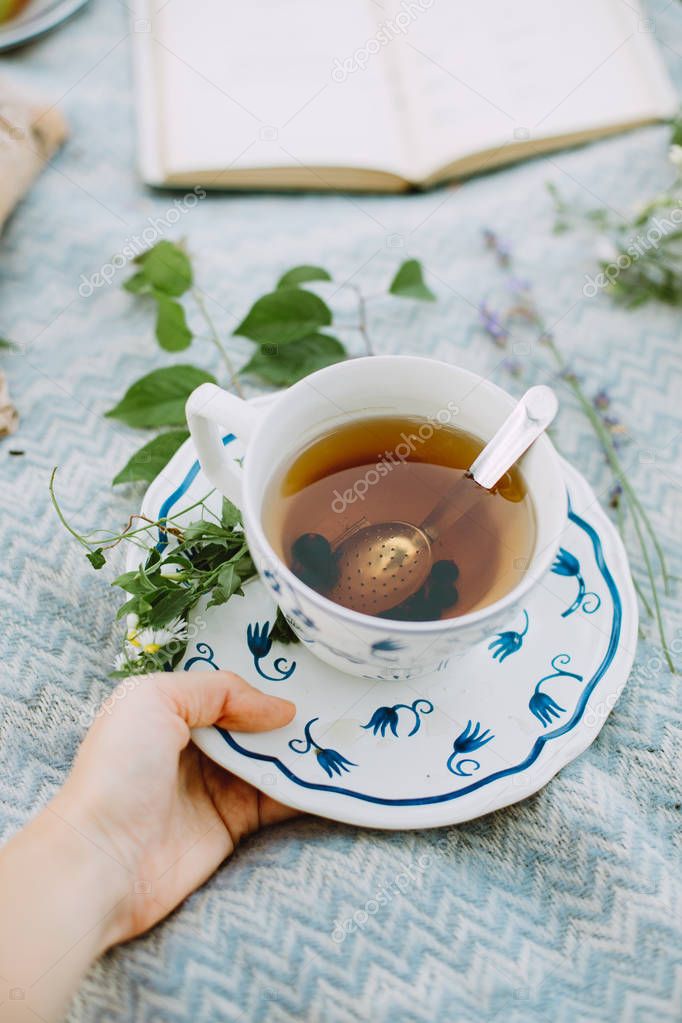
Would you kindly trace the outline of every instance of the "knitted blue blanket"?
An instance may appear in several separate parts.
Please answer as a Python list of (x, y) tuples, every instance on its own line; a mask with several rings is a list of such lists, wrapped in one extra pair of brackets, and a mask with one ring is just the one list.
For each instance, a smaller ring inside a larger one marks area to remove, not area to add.
[[(396, 1023), (477, 1020), (522, 1023), (671, 1023), (682, 1015), (682, 935), (679, 766), (682, 753), (679, 682), (664, 668), (654, 629), (646, 621), (633, 676), (594, 745), (528, 801), (457, 828), (421, 833), (379, 833), (305, 818), (251, 838), (209, 882), (151, 934), (110, 953), (89, 972), (70, 1012), (72, 1022), (295, 1021)], [(22, 419), (18, 435), (0, 445), (0, 666), (0, 836), (7, 838), (45, 802), (65, 777), (90, 713), (111, 689), (107, 676), (120, 642), (108, 570), (96, 574), (56, 519), (47, 495), (50, 469), (58, 464), (60, 493), (69, 516), (84, 527), (120, 524), (141, 503), (140, 487), (110, 488), (111, 477), (141, 443), (139, 434), (102, 417), (131, 381), (169, 359), (155, 345), (148, 311), (119, 288), (128, 271), (116, 270), (109, 285), (78, 289), (157, 218), (167, 219), (176, 196), (146, 190), (135, 177), (129, 15), (123, 4), (94, 3), (59, 31), (2, 61), (14, 78), (62, 106), (71, 124), (72, 138), (17, 211), (0, 242), (0, 332), (21, 345), (17, 354), (0, 353)], [(519, 275), (529, 279), (562, 348), (591, 392), (605, 387), (627, 431), (622, 450), (631, 478), (654, 522), (674, 572), (680, 573), (679, 513), (682, 418), (679, 312), (655, 304), (625, 312), (604, 295), (585, 297), (582, 284), (596, 265), (593, 236), (577, 233), (555, 236), (545, 181), (554, 181), (572, 204), (625, 210), (669, 181), (666, 128), (657, 127), (525, 164), (451, 188), (415, 196), (215, 195), (201, 201), (167, 229), (167, 237), (186, 237), (221, 328), (227, 336), (252, 302), (290, 265), (313, 262), (378, 292), (408, 253), (422, 260), (438, 303), (376, 302), (370, 328), (378, 352), (416, 352), (463, 364), (518, 392), (522, 386), (478, 324), (477, 305), (499, 287), (499, 275), (481, 240), (482, 227), (492, 228), (513, 247)], [(604, 496), (611, 479), (588, 427), (565, 390), (555, 437), (560, 449)], [(650, 11), (664, 57), (681, 83), (682, 7), (652, 2)], [(551, 377), (541, 352), (508, 352), (522, 365), (527, 383)], [(669, 596), (662, 607), (679, 662), (682, 640), (680, 602)], [(198, 340), (195, 360), (218, 369), (209, 341)], [(248, 344), (232, 340), (233, 358), (245, 358)]]

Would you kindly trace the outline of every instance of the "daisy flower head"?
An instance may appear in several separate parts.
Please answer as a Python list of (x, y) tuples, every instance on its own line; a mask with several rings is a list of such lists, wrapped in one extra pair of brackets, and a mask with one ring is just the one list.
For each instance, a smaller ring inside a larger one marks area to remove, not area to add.
[(131, 647), (140, 653), (155, 654), (172, 642), (184, 642), (187, 638), (187, 625), (182, 619), (176, 618), (163, 627), (156, 629), (149, 628), (137, 629), (129, 629), (126, 636), (126, 645)]
[(139, 660), (141, 656), (140, 652), (126, 646), (125, 650), (116, 655), (113, 663), (114, 669), (117, 674), (134, 674), (136, 670), (136, 666), (135, 662)]

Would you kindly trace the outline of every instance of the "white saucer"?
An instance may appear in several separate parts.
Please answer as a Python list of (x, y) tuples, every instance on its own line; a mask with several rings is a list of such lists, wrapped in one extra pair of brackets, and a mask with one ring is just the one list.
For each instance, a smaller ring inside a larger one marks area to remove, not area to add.
[[(537, 791), (593, 742), (628, 679), (637, 644), (638, 610), (625, 552), (617, 533), (581, 474), (564, 462), (570, 511), (556, 569), (534, 590), (524, 610), (504, 631), (444, 664), (433, 674), (410, 682), (372, 681), (349, 676), (320, 662), (301, 644), (268, 646), (267, 633), (276, 611), (271, 599), (258, 579), (247, 585), (244, 598), (233, 597), (225, 607), (195, 609), (193, 620), (198, 629), (178, 670), (221, 668), (236, 671), (261, 690), (289, 698), (297, 705), (298, 715), (288, 728), (264, 734), (227, 733), (214, 728), (195, 730), (194, 741), (211, 758), (288, 806), (352, 824), (391, 829), (428, 828), (469, 820), (520, 800)], [(145, 494), (142, 512), (154, 518), (175, 514), (209, 492), (190, 441), (186, 442)], [(238, 459), (243, 450), (235, 437), (223, 438)], [(129, 569), (135, 565), (136, 550), (130, 550)], [(396, 654), (386, 650), (387, 666)]]

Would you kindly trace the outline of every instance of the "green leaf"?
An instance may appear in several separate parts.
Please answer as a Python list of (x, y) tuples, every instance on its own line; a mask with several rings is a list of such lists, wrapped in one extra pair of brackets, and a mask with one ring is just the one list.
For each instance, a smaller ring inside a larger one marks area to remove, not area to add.
[(389, 292), (397, 296), (426, 301), (435, 301), (436, 297), (424, 282), (422, 268), (419, 261), (412, 259), (404, 262), (399, 268), (389, 288)]
[(133, 427), (185, 426), (185, 404), (191, 392), (201, 384), (207, 382), (216, 383), (215, 376), (190, 364), (182, 364), (155, 370), (132, 384), (120, 402), (105, 414), (109, 417), (118, 419)]
[(136, 258), (135, 262), (142, 267), (142, 272), (150, 284), (158, 291), (168, 296), (178, 297), (185, 293), (192, 285), (192, 271), (191, 264), (187, 255), (180, 247), (167, 240), (162, 240), (149, 250)]
[(335, 338), (324, 334), (317, 333), (282, 346), (276, 345), (263, 346), (257, 350), (241, 372), (250, 373), (275, 386), (288, 386), (314, 371), (344, 360), (347, 354), (343, 344)]
[(141, 619), (148, 614), (151, 609), (151, 604), (143, 598), (138, 596), (134, 596), (118, 608), (116, 615), (116, 620), (119, 620), (130, 613), (136, 613)]
[(174, 430), (159, 435), (139, 449), (112, 481), (113, 485), (135, 481), (144, 480), (150, 482), (156, 478), (189, 435), (188, 430)]
[(271, 629), (269, 635), (273, 642), (279, 642), (284, 644), (299, 643), (300, 641), (298, 637), (293, 631), (285, 617), (280, 607), (278, 606), (275, 620)]
[(186, 349), (191, 343), (193, 336), (187, 324), (184, 308), (181, 304), (164, 296), (158, 296), (156, 335), (159, 345), (166, 351), (178, 351)]
[(122, 574), (111, 582), (111, 586), (119, 587), (132, 594), (133, 590), (129, 587), (134, 587), (139, 577), (144, 574), (139, 570), (134, 570)]
[(330, 309), (317, 295), (297, 287), (283, 287), (258, 299), (254, 304), (246, 317), (235, 330), (234, 334), (244, 336), (259, 343), (269, 343), (286, 344), (306, 337), (316, 332), (318, 328), (331, 324), (332, 316)]
[(123, 288), (133, 294), (142, 294), (151, 292), (152, 286), (143, 270), (139, 270), (123, 283)]
[(241, 579), (233, 564), (229, 564), (220, 571), (218, 577), (218, 585), (222, 588), (224, 592), (230, 595), (241, 587)]
[(241, 523), (242, 519), (240, 510), (228, 499), (224, 497), (222, 503), (221, 522), (222, 528), (229, 529)]
[(146, 597), (152, 597), (158, 588), (158, 579), (162, 577), (157, 573), (156, 577), (148, 575), (145, 567), (141, 567), (136, 570), (130, 571), (122, 574), (112, 581), (111, 585), (123, 589), (131, 596)]
[(95, 570), (99, 570), (106, 564), (106, 560), (100, 547), (94, 551), (88, 553), (85, 555)]
[(192, 606), (193, 602), (191, 593), (181, 586), (174, 585), (165, 591), (160, 599), (156, 600), (147, 616), (146, 623), (154, 629), (166, 625), (175, 618), (180, 616)]
[(0, 336), (0, 349), (13, 350), (17, 347), (14, 343), (7, 339)]
[(296, 287), (303, 283), (314, 281), (331, 281), (332, 277), (327, 271), (322, 268), (310, 265), (300, 265), (284, 273), (278, 281), (276, 286), (278, 289), (286, 287)]

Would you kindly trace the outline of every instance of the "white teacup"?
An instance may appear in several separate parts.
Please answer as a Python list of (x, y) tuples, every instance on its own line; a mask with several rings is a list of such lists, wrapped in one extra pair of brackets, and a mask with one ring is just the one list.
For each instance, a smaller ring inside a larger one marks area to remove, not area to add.
[[(413, 356), (384, 356), (349, 360), (314, 373), (280, 394), (266, 407), (248, 403), (210, 383), (195, 390), (187, 402), (188, 423), (204, 473), (212, 484), (241, 509), (249, 547), (259, 574), (298, 636), (318, 658), (352, 675), (381, 679), (409, 679), (432, 671), (449, 656), (514, 625), (514, 617), (530, 591), (550, 568), (567, 518), (566, 490), (558, 455), (546, 434), (540, 437), (522, 459), (522, 473), (534, 506), (536, 534), (534, 551), (528, 565), (518, 565), (519, 583), (499, 600), (459, 617), (431, 622), (391, 621), (362, 614), (334, 603), (299, 580), (275, 553), (262, 527), (263, 505), (269, 483), (278, 468), (287, 464), (314, 439), (354, 419), (385, 415), (420, 417), (436, 423), (445, 421), (488, 441), (515, 405), (514, 399), (497, 386), (467, 370), (437, 361)], [(225, 449), (221, 439), (226, 431), (232, 431), (247, 445), (242, 467)]]

